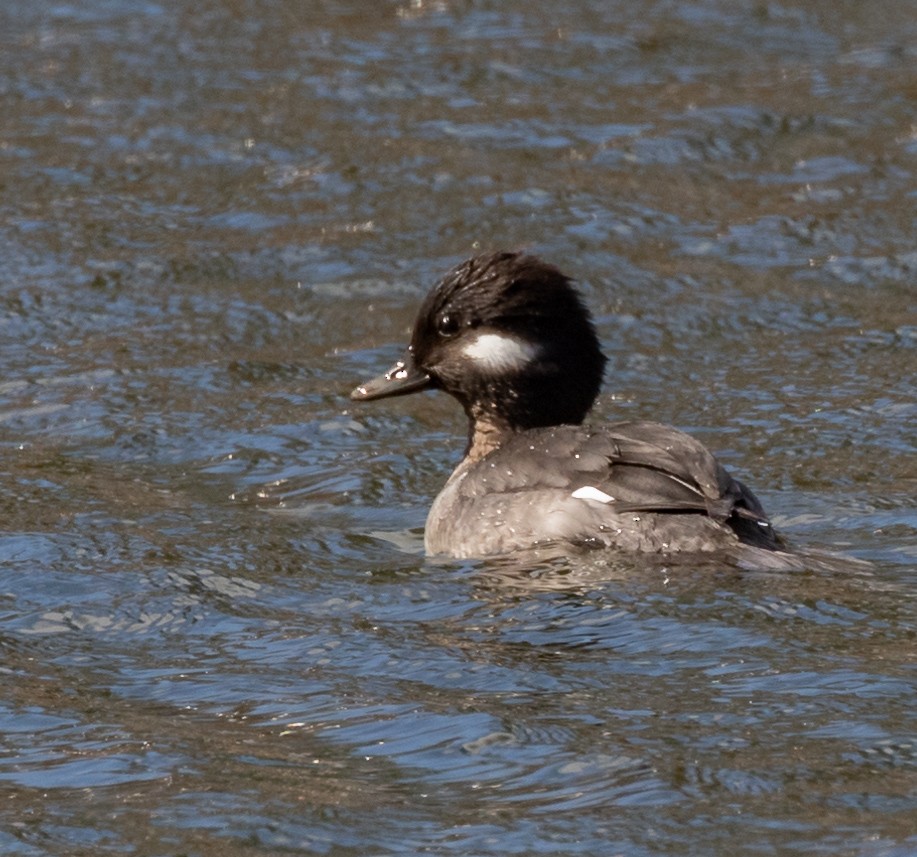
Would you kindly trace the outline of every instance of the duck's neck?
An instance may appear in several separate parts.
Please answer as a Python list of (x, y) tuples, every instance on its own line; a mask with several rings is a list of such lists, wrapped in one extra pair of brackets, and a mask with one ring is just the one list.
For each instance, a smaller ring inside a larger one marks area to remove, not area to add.
[(472, 463), (482, 459), (491, 452), (498, 448), (513, 434), (513, 430), (507, 422), (496, 417), (492, 412), (486, 410), (468, 411), (469, 422), (468, 441), (465, 451), (465, 461)]

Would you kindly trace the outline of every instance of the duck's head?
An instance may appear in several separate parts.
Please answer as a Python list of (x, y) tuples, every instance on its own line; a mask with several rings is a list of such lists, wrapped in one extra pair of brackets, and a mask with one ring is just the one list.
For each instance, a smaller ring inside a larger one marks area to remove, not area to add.
[(401, 360), (386, 373), (357, 387), (350, 396), (356, 400), (369, 400), (440, 388), (459, 400), (472, 422), (482, 419), (511, 431), (583, 421), (600, 389), (605, 361), (589, 313), (569, 279), (555, 267), (533, 256), (504, 251), (473, 257), (453, 269), (430, 292), (419, 309), (409, 347)]

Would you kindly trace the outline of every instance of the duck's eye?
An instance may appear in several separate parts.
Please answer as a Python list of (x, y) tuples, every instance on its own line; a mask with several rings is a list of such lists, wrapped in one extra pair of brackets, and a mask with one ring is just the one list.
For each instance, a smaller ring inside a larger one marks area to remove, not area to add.
[(440, 335), (446, 337), (451, 337), (458, 333), (460, 326), (459, 321), (457, 317), (448, 313), (445, 313), (439, 317), (437, 324), (437, 330)]

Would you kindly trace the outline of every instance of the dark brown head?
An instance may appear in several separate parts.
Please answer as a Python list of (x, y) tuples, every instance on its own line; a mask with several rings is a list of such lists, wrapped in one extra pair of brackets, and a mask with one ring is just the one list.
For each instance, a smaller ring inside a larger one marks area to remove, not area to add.
[(443, 389), (459, 400), (472, 420), (482, 417), (513, 430), (583, 421), (600, 389), (605, 362), (589, 314), (568, 278), (555, 267), (533, 256), (502, 252), (473, 257), (452, 270), (427, 296), (419, 310), (409, 348), (403, 359), (385, 374), (355, 389), (352, 399), (368, 400), (433, 388)]

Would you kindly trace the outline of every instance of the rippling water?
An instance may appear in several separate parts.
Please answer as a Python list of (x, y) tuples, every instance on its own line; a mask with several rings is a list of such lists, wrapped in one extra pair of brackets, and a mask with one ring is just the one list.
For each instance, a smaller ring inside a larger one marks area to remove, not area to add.
[[(0, 7), (0, 652), (0, 853), (13, 855), (802, 854), (902, 857), (917, 853), (917, 455), (917, 125), (917, 18), (902, 2), (450, 2), (63, 2), (15, 0)], [(422, 557), (422, 520), (460, 451), (464, 429), (455, 403), (434, 395), (353, 408), (345, 394), (398, 355), (425, 289), (449, 266), (476, 248), (529, 247), (575, 275), (595, 312), (611, 363), (595, 418), (655, 418), (692, 430), (753, 486), (807, 564), (805, 573), (755, 573), (599, 555), (531, 564), (434, 562)]]

